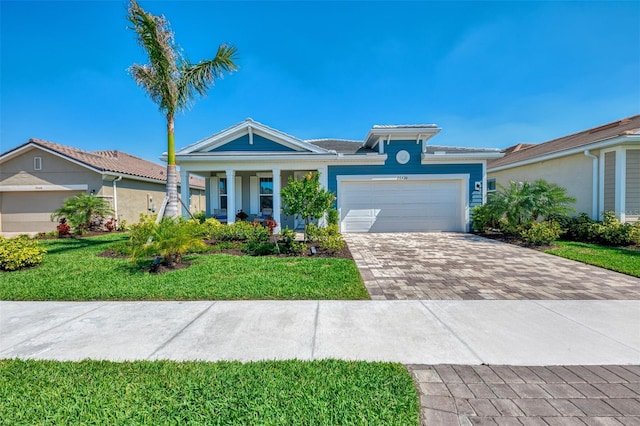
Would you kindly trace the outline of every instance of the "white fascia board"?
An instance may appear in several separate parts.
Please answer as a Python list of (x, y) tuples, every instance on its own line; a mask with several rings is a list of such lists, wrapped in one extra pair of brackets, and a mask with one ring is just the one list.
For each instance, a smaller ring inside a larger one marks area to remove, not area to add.
[(372, 157), (362, 156), (352, 156), (338, 157), (334, 155), (313, 156), (308, 155), (304, 156), (284, 156), (272, 157), (256, 156), (241, 158), (236, 156), (226, 157), (190, 157), (183, 158), (177, 157), (176, 159), (181, 168), (195, 173), (200, 172), (206, 172), (231, 168), (240, 171), (244, 171), (267, 170), (275, 167), (284, 170), (302, 170), (315, 169), (319, 167), (326, 167), (330, 165), (356, 165), (360, 164), (377, 165), (383, 165), (388, 157), (384, 155)]
[(78, 184), (76, 185), (0, 185), (0, 192), (31, 192), (54, 191), (63, 191), (88, 190), (88, 184)]
[(621, 144), (631, 144), (640, 142), (640, 135), (634, 135), (624, 135), (572, 148), (567, 150), (559, 151), (536, 157), (500, 166), (488, 168), (487, 172), (495, 172), (528, 165), (576, 154), (581, 154), (586, 150), (598, 150)]
[(420, 134), (422, 140), (427, 141), (441, 131), (441, 128), (437, 127), (400, 127), (378, 128), (373, 127), (368, 133), (365, 139), (364, 146), (372, 148), (376, 146), (380, 137), (384, 138), (388, 136), (393, 140), (393, 136), (400, 136), (409, 140), (417, 138)]
[(489, 159), (499, 158), (503, 157), (504, 154), (500, 152), (494, 153), (479, 153), (457, 154), (430, 154), (422, 153), (421, 158), (421, 164), (440, 163), (444, 163), (453, 162), (457, 163), (464, 162), (474, 162), (485, 161)]

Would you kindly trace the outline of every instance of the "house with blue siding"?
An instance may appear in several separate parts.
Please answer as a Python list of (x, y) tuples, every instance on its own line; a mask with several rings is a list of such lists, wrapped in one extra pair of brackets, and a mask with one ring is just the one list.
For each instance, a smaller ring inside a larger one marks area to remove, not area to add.
[(442, 130), (434, 124), (414, 125), (372, 126), (363, 141), (335, 139), (303, 140), (255, 121), (248, 119), (177, 151), (176, 159), (183, 182), (192, 174), (206, 177), (206, 215), (231, 223), (236, 220), (236, 215), (241, 209), (252, 220), (274, 219), (280, 227), (298, 228), (304, 225), (302, 218), (283, 215), (280, 191), (290, 179), (302, 179), (310, 171), (319, 171), (321, 185), (335, 194), (341, 232), (395, 232), (440, 231), (469, 232), (472, 207), (482, 204), (486, 198), (486, 160), (502, 157), (502, 153), (496, 149), (454, 147), (435, 145), (430, 141)]

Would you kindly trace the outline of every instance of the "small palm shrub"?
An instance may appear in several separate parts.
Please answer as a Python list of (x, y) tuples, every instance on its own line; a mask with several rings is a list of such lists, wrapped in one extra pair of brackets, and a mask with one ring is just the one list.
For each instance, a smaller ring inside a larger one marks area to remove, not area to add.
[(38, 265), (42, 262), (43, 256), (46, 252), (45, 248), (41, 247), (38, 240), (32, 239), (25, 235), (12, 238), (0, 237), (0, 270), (9, 271), (13, 271), (32, 266)]
[(66, 221), (76, 233), (82, 233), (90, 228), (93, 222), (101, 223), (108, 216), (113, 215), (113, 211), (108, 202), (104, 199), (94, 195), (83, 194), (79, 194), (65, 200), (62, 206), (51, 214), (51, 220), (62, 219), (66, 219)]
[[(202, 240), (200, 234), (200, 230), (197, 221), (185, 221), (181, 219), (165, 218), (159, 224), (145, 225), (145, 229), (149, 234), (145, 236), (142, 231), (135, 238), (130, 240), (132, 248), (132, 258), (137, 259), (148, 256), (161, 256), (164, 260), (164, 264), (170, 267), (174, 266), (182, 261), (182, 257), (185, 253), (207, 249), (206, 246)], [(140, 243), (144, 240), (143, 244)]]

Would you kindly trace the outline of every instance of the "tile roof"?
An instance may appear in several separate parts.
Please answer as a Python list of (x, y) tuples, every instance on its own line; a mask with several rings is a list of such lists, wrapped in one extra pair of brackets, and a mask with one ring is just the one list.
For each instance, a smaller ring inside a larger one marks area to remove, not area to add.
[(623, 119), (549, 141), (538, 144), (521, 144), (515, 145), (504, 150), (505, 156), (501, 158), (489, 161), (487, 165), (489, 169), (510, 164), (532, 159), (550, 154), (557, 153), (619, 136), (634, 134), (640, 134), (640, 114)]
[[(166, 166), (148, 161), (118, 150), (86, 151), (72, 147), (34, 138), (31, 138), (27, 144), (33, 144), (47, 149), (103, 172), (110, 172), (114, 173), (166, 182)], [(204, 179), (197, 176), (190, 176), (190, 185), (204, 187)]]

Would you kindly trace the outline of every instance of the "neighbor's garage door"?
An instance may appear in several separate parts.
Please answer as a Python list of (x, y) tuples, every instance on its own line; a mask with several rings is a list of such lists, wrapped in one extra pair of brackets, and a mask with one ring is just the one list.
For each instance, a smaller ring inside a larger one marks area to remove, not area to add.
[(406, 232), (429, 231), (453, 231), (464, 232), (462, 186), (463, 180), (368, 180), (364, 181), (340, 181), (338, 193), (342, 232)]
[(0, 193), (1, 199), (1, 210), (2, 232), (48, 232), (56, 229), (57, 222), (52, 222), (49, 217), (53, 211), (61, 207), (65, 199), (84, 192), (84, 191), (36, 191), (32, 192), (6, 192)]

